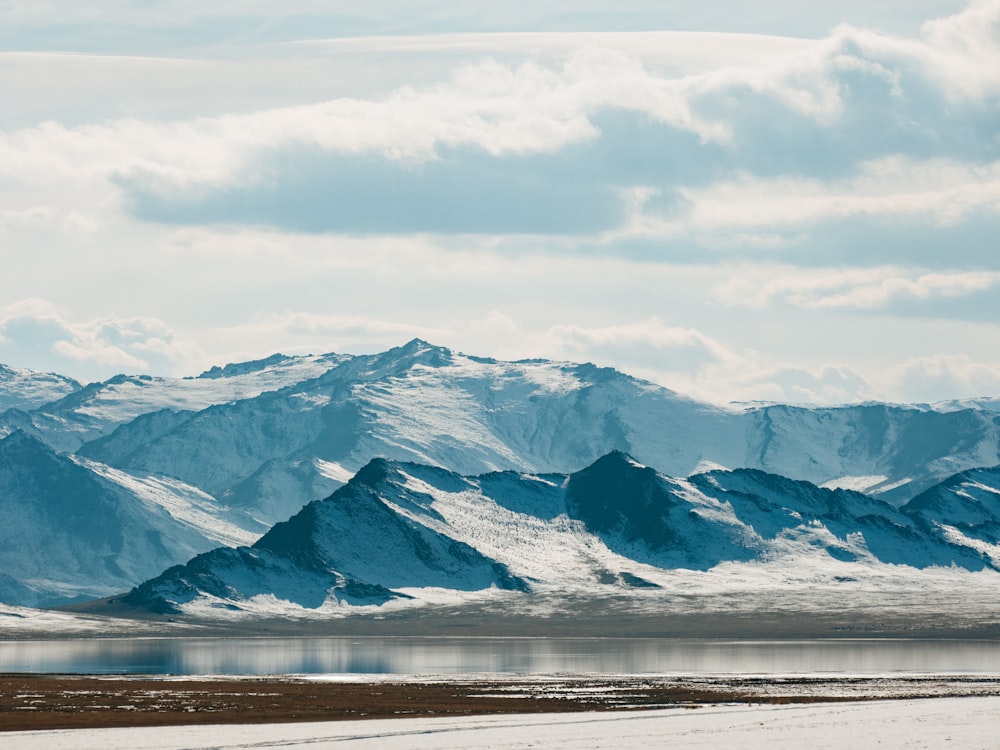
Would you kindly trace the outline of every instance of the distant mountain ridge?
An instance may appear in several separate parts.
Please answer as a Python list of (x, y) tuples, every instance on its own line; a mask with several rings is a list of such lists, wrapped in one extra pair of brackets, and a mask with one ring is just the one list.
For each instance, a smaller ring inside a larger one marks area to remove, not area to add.
[[(724, 447), (728, 413), (609, 370), (587, 365), (548, 362), (504, 363), (461, 355), (417, 341), (382, 354), (351, 358), (315, 378), (247, 400), (216, 405), (197, 412), (146, 415), (80, 448), (80, 454), (127, 471), (137, 470), (173, 475), (272, 522), (285, 518), (308, 500), (323, 498), (375, 455), (442, 466), (467, 475), (500, 469), (559, 471), (586, 464), (610, 449), (634, 450), (637, 441), (646, 454), (668, 457), (672, 472), (693, 470), (702, 458), (701, 446), (709, 440)], [(664, 428), (700, 435), (700, 440), (681, 440)], [(738, 453), (741, 437), (730, 435), (728, 453)], [(638, 440), (629, 439), (634, 425), (641, 429)], [(208, 454), (215, 459), (208, 465), (197, 456)]]
[[(16, 408), (0, 415), (0, 432), (20, 429), (37, 437), (61, 452), (74, 452), (84, 443), (110, 433), (117, 427), (143, 415), (163, 411), (197, 411), (213, 405), (252, 397), (313, 377), (349, 357), (330, 354), (321, 356), (287, 357), (279, 354), (262, 360), (211, 369), (195, 378), (167, 378), (144, 375), (118, 375), (105, 381), (74, 388), (60, 398), (36, 405), (32, 409)], [(0, 394), (4, 386), (0, 381)]]
[[(706, 465), (758, 469), (827, 486), (841, 486), (877, 494), (899, 504), (960, 470), (1000, 464), (1000, 413), (989, 409), (931, 410), (926, 408), (872, 404), (828, 408), (775, 405), (744, 410), (725, 409), (705, 404), (607, 368), (541, 360), (505, 362), (459, 354), (418, 340), (381, 354), (333, 360), (321, 374), (251, 398), (220, 403), (184, 414), (173, 408), (169, 418), (148, 413), (79, 448), (82, 454), (125, 470), (135, 469), (174, 475), (230, 502), (257, 511), (273, 523), (309, 500), (322, 498), (375, 455), (437, 465), (468, 475), (494, 470), (563, 471), (588, 464), (610, 450), (622, 450), (672, 475), (685, 476)], [(217, 466), (189, 465), (184, 455), (189, 444), (212, 450)], [(298, 494), (297, 505), (281, 501)]]
[[(275, 524), (289, 519), (310, 502), (327, 498), (376, 457), (438, 467), (462, 476), (483, 477), (489, 488), (504, 484), (503, 473), (567, 476), (615, 450), (670, 477), (691, 477), (689, 487), (707, 497), (722, 491), (707, 482), (706, 466), (735, 470), (726, 481), (754, 484), (752, 469), (793, 483), (769, 479), (752, 491), (759, 500), (740, 506), (765, 529), (788, 522), (778, 509), (781, 492), (799, 492), (793, 482), (863, 491), (900, 507), (955, 475), (1000, 464), (1000, 400), (987, 398), (932, 407), (867, 403), (840, 407), (811, 407), (774, 404), (731, 409), (705, 404), (606, 367), (538, 359), (509, 362), (458, 353), (417, 339), (375, 355), (276, 356), (209, 369), (197, 377), (178, 379), (123, 375), (86, 386), (55, 376), (22, 371), (6, 385), (0, 377), (0, 402), (22, 404), (0, 413), (0, 436), (30, 437), (89, 481), (112, 492), (124, 506), (158, 507), (183, 534), (194, 532), (199, 540), (178, 548), (159, 570), (219, 544), (246, 545)], [(15, 560), (16, 547), (0, 571), (0, 598), (25, 603), (25, 585), (50, 602), (62, 591), (108, 592), (104, 562), (79, 563), (74, 586), (43, 582), (27, 562)], [(872, 516), (896, 525), (897, 543), (915, 523), (943, 525), (955, 545), (996, 560), (995, 539), (971, 522), (950, 524), (934, 516), (929, 505), (924, 515)], [(18, 526), (18, 506), (40, 502), (26, 488), (41, 486), (44, 461), (34, 463), (34, 479), (0, 487), (7, 496), (0, 525)], [(573, 512), (599, 526), (606, 513), (576, 479)], [(746, 540), (725, 535), (713, 526), (718, 559), (736, 559)], [(695, 565), (675, 549), (660, 562)], [(149, 518), (135, 523), (135, 539), (152, 533)], [(651, 490), (665, 504), (673, 495)], [(913, 560), (934, 558), (921, 551)], [(39, 405), (44, 393), (56, 398)]]

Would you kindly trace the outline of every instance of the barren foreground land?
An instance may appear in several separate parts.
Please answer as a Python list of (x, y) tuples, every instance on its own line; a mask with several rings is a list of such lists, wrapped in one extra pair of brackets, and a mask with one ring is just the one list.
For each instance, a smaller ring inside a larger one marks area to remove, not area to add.
[(550, 713), (647, 709), (680, 706), (695, 708), (707, 704), (777, 704), (957, 696), (1000, 696), (1000, 679), (969, 677), (786, 677), (711, 677), (513, 678), (501, 680), (432, 679), (404, 682), (397, 677), (367, 681), (328, 681), (305, 678), (245, 678), (231, 679), (0, 675), (0, 731), (200, 724), (243, 724), (391, 718), (396, 717)]

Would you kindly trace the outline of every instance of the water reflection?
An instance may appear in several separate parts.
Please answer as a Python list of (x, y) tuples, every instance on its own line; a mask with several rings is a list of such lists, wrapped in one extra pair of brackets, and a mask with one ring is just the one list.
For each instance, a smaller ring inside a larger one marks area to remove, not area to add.
[(646, 639), (510, 638), (414, 638), (359, 637), (349, 638), (132, 639), (32, 641), (0, 642), (0, 672), (119, 674), (123, 673), (192, 675), (335, 674), (454, 674), (477, 673), (564, 674), (802, 674), (835, 673), (864, 674), (896, 672), (951, 674), (1000, 673), (1000, 643), (977, 641), (850, 640), (846, 641), (730, 642)]

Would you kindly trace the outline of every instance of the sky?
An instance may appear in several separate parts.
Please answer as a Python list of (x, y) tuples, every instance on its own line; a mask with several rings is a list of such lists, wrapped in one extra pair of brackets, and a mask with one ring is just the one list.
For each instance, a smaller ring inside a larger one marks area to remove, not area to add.
[(94, 381), (123, 372), (178, 376), (275, 353), (378, 352), (416, 337), (477, 356), (594, 361), (714, 403), (757, 400), (828, 404), (875, 400), (920, 403), (1000, 394), (1000, 0), (655, 1), (650, 0), (460, 3), (437, 0), (160, 2), (156, 0), (41, 1), (0, 4), (0, 317), (0, 363)]

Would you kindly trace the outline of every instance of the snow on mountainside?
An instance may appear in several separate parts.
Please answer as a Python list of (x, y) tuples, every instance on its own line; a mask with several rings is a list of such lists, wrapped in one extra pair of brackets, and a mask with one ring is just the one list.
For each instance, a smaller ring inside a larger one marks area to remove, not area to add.
[[(120, 375), (103, 382), (91, 384), (68, 393), (55, 394), (43, 404), (34, 404), (35, 410), (30, 412), (22, 406), (16, 411), (0, 416), (0, 431), (19, 429), (34, 435), (59, 451), (73, 452), (85, 442), (101, 436), (141, 415), (164, 411), (197, 411), (212, 405), (256, 397), (262, 393), (315, 377), (346, 359), (343, 355), (329, 354), (321, 356), (287, 357), (280, 355), (252, 362), (211, 369), (194, 378), (170, 378)], [(0, 394), (6, 390), (0, 381)]]
[[(139, 494), (53, 451), (38, 440), (18, 431), (0, 441), (0, 602), (37, 606), (105, 595), (135, 584), (169, 566), (226, 541), (253, 539), (246, 531), (232, 538), (218, 532), (217, 513), (201, 519), (171, 516), (166, 500), (178, 493), (162, 492), (158, 498), (149, 491)], [(203, 526), (215, 529), (205, 534)]]
[(690, 478), (692, 483), (704, 494), (730, 504), (738, 516), (765, 538), (779, 538), (824, 548), (830, 556), (843, 561), (875, 561), (918, 568), (953, 565), (976, 571), (992, 564), (981, 553), (953, 543), (922, 516), (893, 506), (869, 495), (842, 489), (828, 489), (755, 470), (742, 469), (730, 472), (712, 472)]
[(548, 361), (501, 362), (462, 355), (418, 341), (382, 354), (349, 359), (313, 380), (237, 403), (219, 405), (196, 413), (142, 417), (81, 449), (82, 454), (126, 471), (154, 472), (172, 475), (273, 522), (286, 517), (305, 502), (324, 497), (343, 482), (327, 471), (333, 465), (348, 475), (376, 456), (440, 465), (467, 475), (498, 469), (561, 471), (586, 464), (611, 449), (627, 450), (677, 473), (688, 473), (706, 458), (705, 450), (726, 466), (741, 462), (744, 439), (732, 413), (679, 396), (667, 390), (608, 369)]
[(894, 502), (902, 502), (958, 471), (1000, 463), (1000, 414), (972, 409), (944, 412), (911, 407), (882, 404), (863, 404), (854, 406), (819, 408), (772, 406), (748, 412), (748, 453), (743, 466), (834, 487), (860, 488)]
[[(542, 360), (507, 362), (472, 356), (415, 340), (375, 355), (280, 356), (210, 369), (196, 378), (175, 379), (125, 375), (81, 388), (70, 380), (54, 387), (73, 391), (32, 410), (13, 408), (0, 414), (0, 438), (20, 430), (69, 457), (49, 456), (67, 471), (134, 507), (145, 507), (177, 533), (171, 559), (142, 578), (215, 544), (245, 545), (273, 524), (297, 514), (307, 503), (328, 497), (375, 457), (444, 468), (473, 479), (498, 510), (485, 521), (479, 501), (458, 502), (453, 494), (430, 493), (450, 515), (446, 523), (404, 504), (395, 509), (416, 523), (469, 545), (525, 581), (546, 580), (524, 568), (523, 559), (579, 567), (583, 589), (598, 566), (605, 581), (638, 583), (672, 565), (702, 570), (722, 560), (768, 560), (795, 550), (808, 557), (814, 547), (842, 560), (897, 562), (919, 567), (955, 557), (956, 564), (970, 568), (1000, 559), (999, 540), (958, 512), (955, 497), (975, 493), (969, 487), (931, 501), (896, 510), (856, 493), (836, 493), (833, 489), (860, 490), (898, 506), (959, 472), (1000, 464), (1000, 411), (995, 398), (908, 407), (873, 403), (827, 408), (770, 404), (728, 409), (705, 404), (608, 368)], [(109, 590), (106, 573), (96, 553), (73, 569), (72, 583), (47, 588), (30, 557), (45, 558), (43, 546), (21, 551), (16, 546), (4, 552), (13, 567), (0, 567), (0, 600), (23, 602), (44, 588), (45, 596)], [(649, 484), (648, 497), (586, 491), (603, 473), (575, 477), (564, 491), (565, 472), (589, 465), (611, 451), (620, 451), (675, 478)], [(0, 523), (58, 541), (58, 516), (17, 515), (28, 483), (5, 492)], [(53, 377), (19, 370), (19, 378), (0, 380), (0, 394), (11, 401), (46, 392)], [(632, 525), (615, 531), (613, 502), (631, 502)], [(526, 539), (514, 559), (505, 554), (512, 532)], [(137, 550), (151, 520), (145, 518), (130, 537)], [(552, 512), (519, 509), (529, 496)], [(669, 530), (648, 521), (662, 506)], [(807, 499), (815, 525), (799, 524)], [(45, 495), (55, 508), (73, 495), (67, 488), (62, 499)], [(114, 586), (134, 585), (131, 571)], [(849, 533), (839, 517), (858, 520)], [(539, 537), (553, 549), (536, 551)], [(520, 489), (497, 495), (507, 483)]]
[(64, 397), (80, 389), (81, 384), (70, 378), (52, 373), (44, 373), (8, 367), (0, 364), (0, 413), (9, 409), (30, 410)]
[(268, 530), (266, 525), (241, 511), (222, 507), (214, 497), (178, 480), (167, 477), (148, 475), (132, 475), (81, 457), (73, 456), (72, 460), (97, 475), (118, 485), (149, 506), (157, 506), (165, 510), (178, 522), (196, 529), (208, 539), (216, 543), (234, 546), (251, 543)]
[(485, 557), (472, 547), (396, 512), (381, 496), (399, 494), (387, 485), (391, 469), (385, 460), (375, 459), (329, 499), (311, 503), (287, 521), (277, 524), (251, 547), (216, 549), (141, 585), (121, 600), (126, 604), (165, 613), (181, 612), (185, 604), (206, 595), (234, 607), (232, 602), (259, 597), (273, 597), (305, 608), (317, 608), (328, 602), (352, 604), (379, 604), (405, 595), (390, 588), (441, 588), (471, 591), (494, 587), (521, 590), (527, 586), (500, 564)]
[(903, 510), (910, 514), (921, 518), (938, 529), (940, 534), (956, 544), (963, 545), (988, 556), (996, 566), (1000, 563), (1000, 466), (990, 469), (978, 469), (959, 473), (939, 485), (920, 494), (904, 506)]
[(125, 471), (174, 476), (270, 523), (285, 518), (307, 502), (324, 497), (374, 456), (439, 465), (466, 475), (505, 469), (533, 472), (560, 472), (588, 464), (610, 450), (622, 450), (670, 474), (682, 477), (708, 466), (755, 468), (827, 486), (862, 489), (899, 503), (960, 470), (1000, 463), (1000, 414), (983, 410), (942, 411), (878, 404), (825, 408), (766, 406), (739, 411), (712, 407), (607, 368), (539, 360), (504, 362), (464, 355), (417, 340), (382, 354), (342, 358), (317, 377), (254, 397), (188, 412), (164, 411), (144, 415), (79, 449), (81, 454)]
[(776, 564), (789, 569), (813, 569), (846, 578), (864, 571), (887, 569), (895, 579), (932, 566), (978, 571), (997, 566), (988, 556), (954, 542), (921, 519), (861, 493), (825, 489), (756, 471), (716, 471), (681, 480), (663, 475), (618, 451), (571, 475), (526, 475), (508, 471), (467, 478), (436, 467), (375, 459), (328, 499), (312, 503), (287, 522), (279, 524), (250, 548), (216, 550), (165, 572), (110, 603), (165, 613), (338, 611), (346, 605), (418, 604), (439, 599), (446, 588), (460, 597), (493, 588), (544, 594), (555, 591), (583, 595), (673, 588), (677, 570), (706, 571), (728, 563)]

